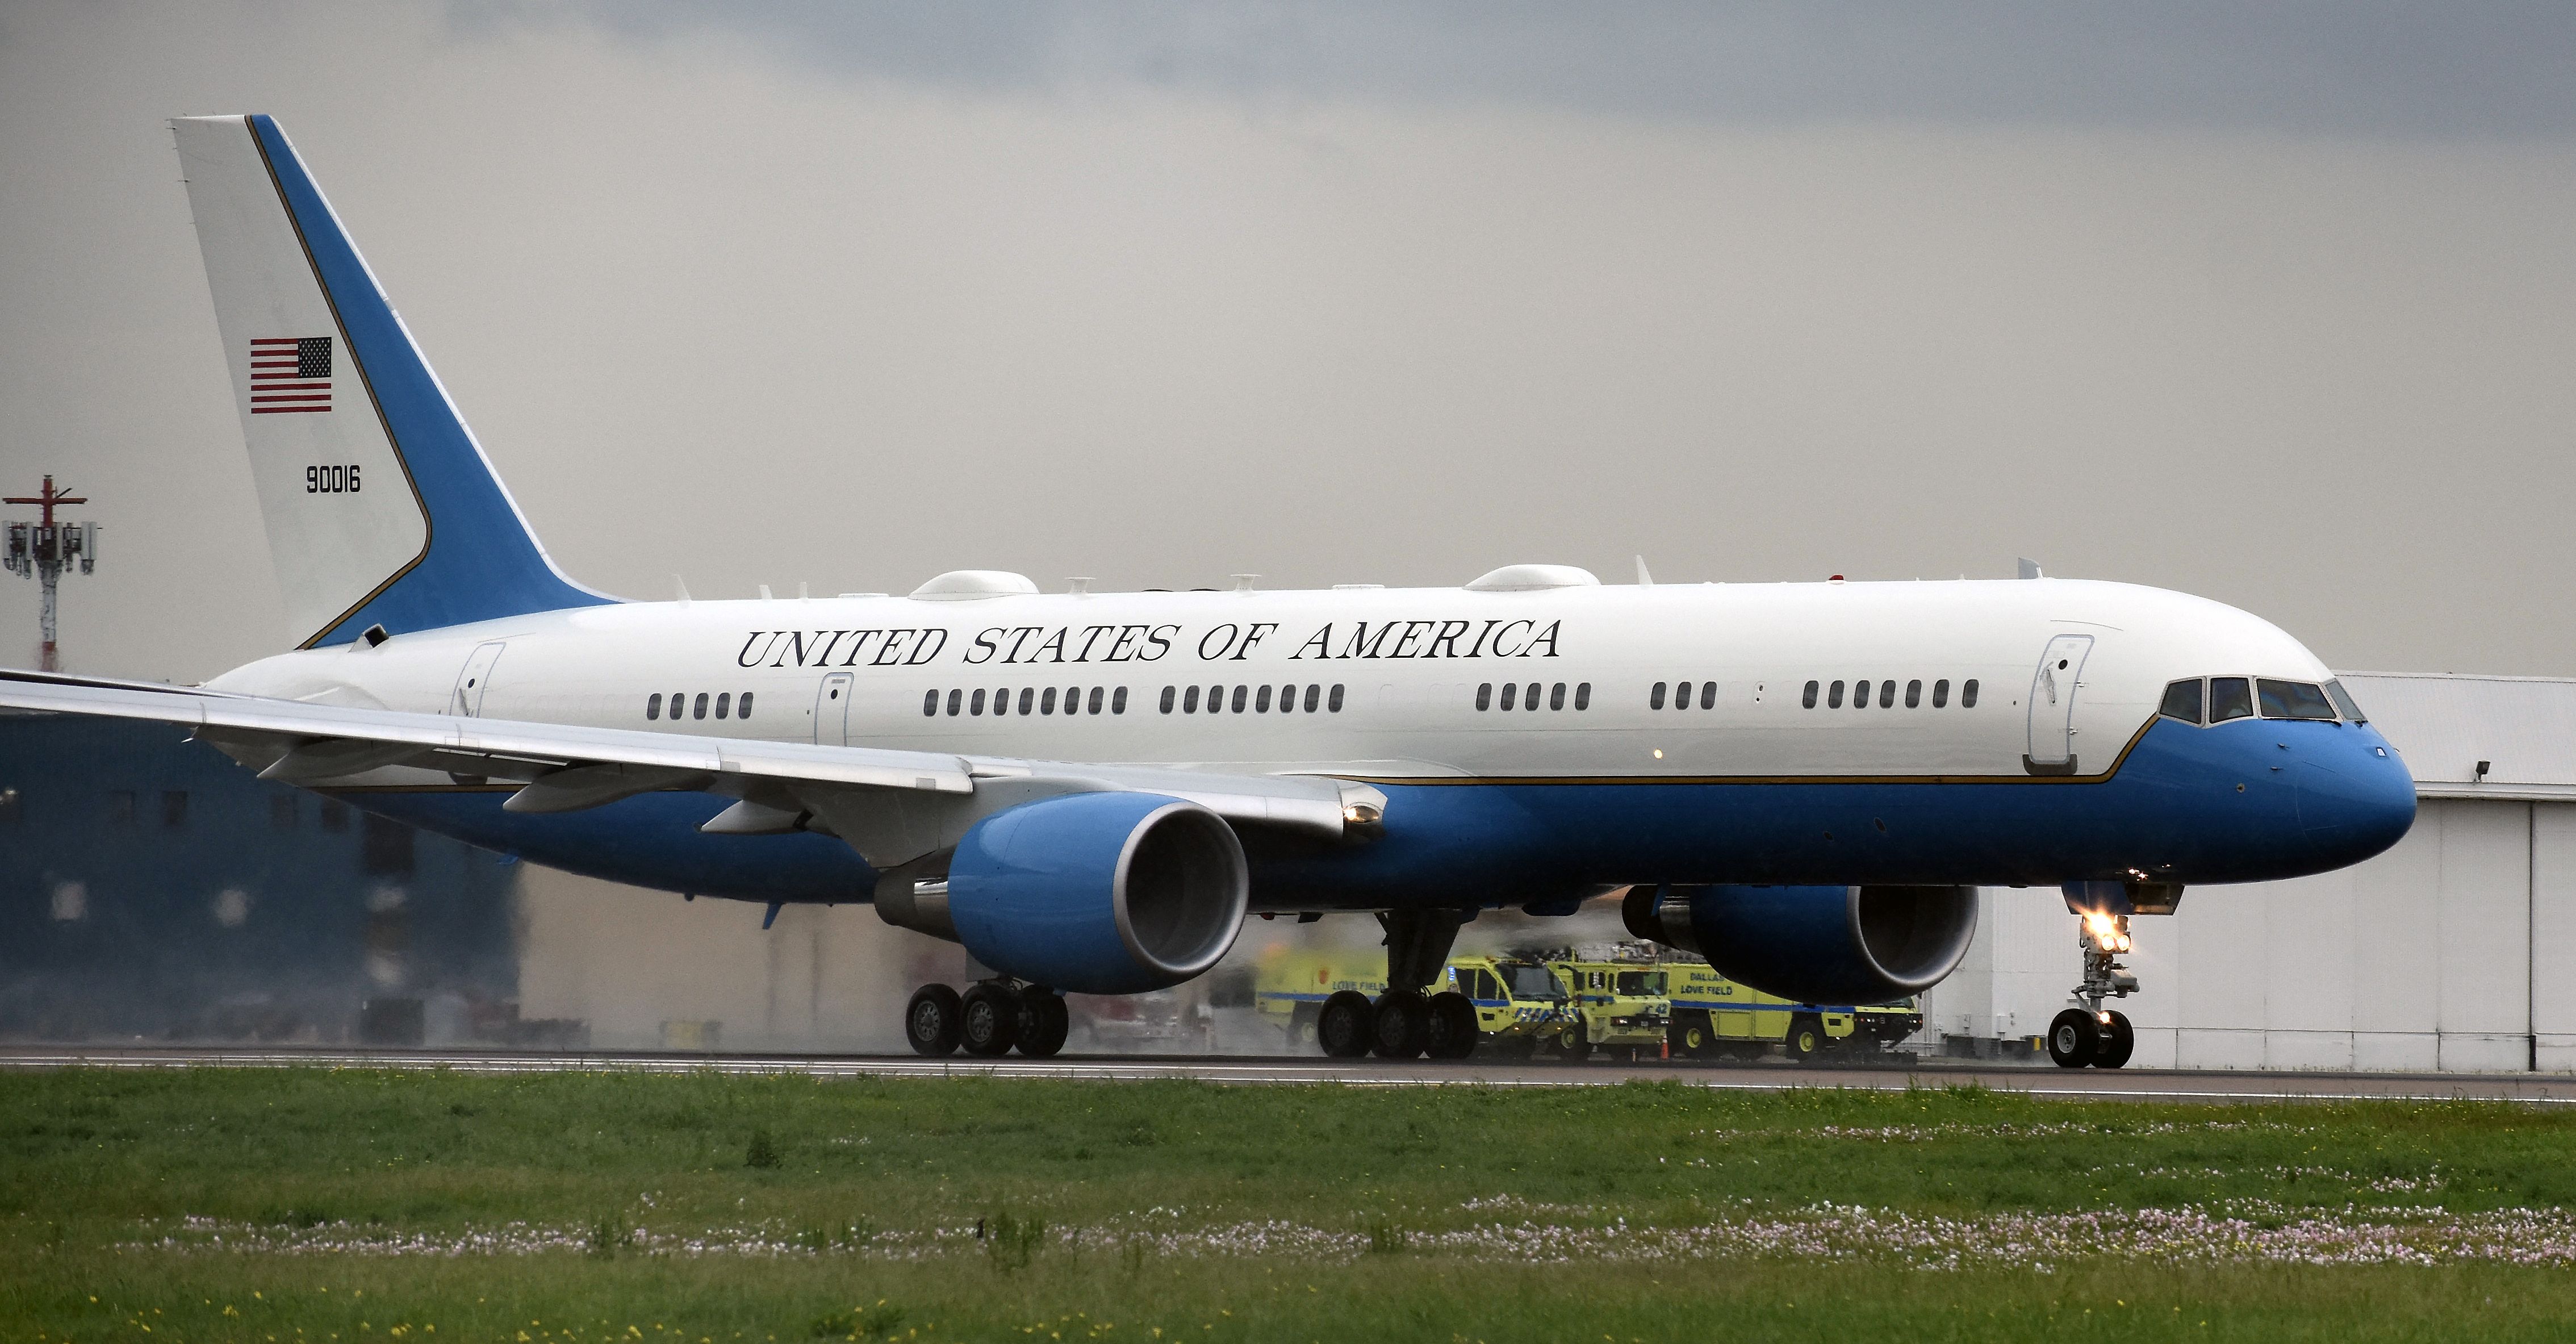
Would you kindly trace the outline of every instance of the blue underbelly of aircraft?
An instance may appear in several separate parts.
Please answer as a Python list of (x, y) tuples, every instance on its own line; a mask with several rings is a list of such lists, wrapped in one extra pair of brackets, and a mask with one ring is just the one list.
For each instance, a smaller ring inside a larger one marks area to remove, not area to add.
[[(2363, 725), (2253, 720), (2204, 729), (2158, 720), (2108, 780), (2034, 778), (1979, 782), (1623, 781), (1387, 784), (1386, 834), (1370, 845), (1325, 846), (1248, 836), (1256, 909), (1514, 904), (1563, 900), (1599, 886), (1633, 883), (2040, 885), (2131, 877), (2196, 884), (2268, 880), (2354, 863), (2394, 844), (2414, 817), (2412, 781), (2377, 733)], [(846, 902), (870, 899), (875, 874), (840, 841), (822, 835), (709, 836), (695, 828), (727, 803), (705, 794), (649, 794), (573, 814), (537, 815), (503, 812), (504, 790), (352, 791), (348, 801), (430, 830), (579, 874), (666, 890), (761, 901)]]

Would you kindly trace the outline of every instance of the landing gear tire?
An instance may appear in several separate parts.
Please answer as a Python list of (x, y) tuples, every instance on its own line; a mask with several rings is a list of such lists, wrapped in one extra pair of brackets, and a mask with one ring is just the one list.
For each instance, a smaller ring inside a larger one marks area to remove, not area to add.
[(2094, 1068), (2119, 1069), (2128, 1062), (2134, 1050), (2135, 1040), (2132, 1026), (2124, 1014), (2114, 1010), (2107, 1014), (2109, 1021), (2100, 1027), (2099, 1052), (2093, 1061)]
[(1581, 1061), (1589, 1057), (1593, 1047), (1589, 1040), (1586, 1025), (1579, 1021), (1560, 1028), (1551, 1039), (1559, 1055), (1569, 1062)]
[(1791, 1058), (1802, 1061), (1810, 1059), (1824, 1052), (1828, 1047), (1830, 1040), (1821, 1021), (1811, 1016), (1802, 1016), (1792, 1020), (1785, 1042), (1787, 1051)]
[(933, 984), (920, 988), (908, 1003), (905, 1018), (907, 1041), (916, 1053), (931, 1057), (944, 1057), (956, 1051), (960, 1043), (961, 999), (957, 992), (945, 985)]
[(1414, 991), (1390, 991), (1380, 997), (1375, 1007), (1371, 1045), (1375, 1054), (1388, 1059), (1410, 1059), (1420, 1057), (1427, 1047), (1429, 1035), (1429, 1007), (1422, 995)]
[(1069, 1014), (1064, 1000), (1047, 987), (1032, 985), (1022, 989), (1018, 996), (1015, 1047), (1023, 1056), (1034, 1058), (1052, 1058), (1061, 1050), (1069, 1033)]
[(1330, 995), (1319, 1010), (1315, 1025), (1317, 1042), (1326, 1056), (1338, 1058), (1361, 1058), (1369, 1052), (1374, 1032), (1374, 1006), (1366, 996), (1346, 989)]
[(2101, 1034), (2099, 1025), (2091, 1012), (2081, 1009), (2071, 1008), (2061, 1012), (2053, 1019), (2047, 1039), (2050, 1056), (2059, 1067), (2080, 1068), (2093, 1064), (2101, 1055)]
[(1019, 996), (1007, 987), (984, 982), (973, 987), (962, 997), (958, 1044), (969, 1054), (985, 1057), (996, 1057), (1007, 1053), (1015, 1043), (1020, 1009)]
[(1464, 995), (1454, 992), (1444, 992), (1431, 997), (1428, 1006), (1426, 1054), (1437, 1059), (1465, 1059), (1473, 1054), (1481, 1034), (1474, 1003)]

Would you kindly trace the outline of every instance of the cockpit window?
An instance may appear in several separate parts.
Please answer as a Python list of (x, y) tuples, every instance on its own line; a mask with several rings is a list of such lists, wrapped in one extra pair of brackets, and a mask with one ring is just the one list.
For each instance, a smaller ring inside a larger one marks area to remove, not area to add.
[(2209, 722), (2214, 723), (2252, 716), (2254, 709), (2249, 679), (2224, 677), (2210, 679)]
[(2202, 682), (2198, 679), (2172, 682), (2166, 690), (2159, 713), (2195, 725), (2202, 723)]
[(2325, 684), (2325, 690), (2345, 719), (2356, 724), (2367, 723), (2367, 719), (2355, 700), (2338, 680), (2331, 680)]
[(2259, 679), (2257, 685), (2262, 713), (2265, 718), (2331, 720), (2336, 718), (2335, 708), (2321, 688), (2313, 684), (2267, 679)]

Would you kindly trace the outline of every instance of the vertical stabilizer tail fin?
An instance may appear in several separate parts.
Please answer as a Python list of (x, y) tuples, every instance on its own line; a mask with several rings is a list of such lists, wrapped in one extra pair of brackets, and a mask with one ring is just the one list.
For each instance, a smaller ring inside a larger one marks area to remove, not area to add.
[(297, 646), (349, 643), (374, 625), (399, 633), (610, 601), (569, 581), (553, 566), (288, 140), (268, 116), (254, 115), (174, 119), (172, 123), (275, 568)]

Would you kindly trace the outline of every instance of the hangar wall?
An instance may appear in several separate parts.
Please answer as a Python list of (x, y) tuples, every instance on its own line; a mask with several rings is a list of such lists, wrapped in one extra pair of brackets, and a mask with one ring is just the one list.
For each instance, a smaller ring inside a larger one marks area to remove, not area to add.
[[(2347, 870), (2292, 881), (2189, 889), (2176, 916), (2133, 919), (2136, 951), (2126, 959), (2143, 987), (2119, 1006), (2138, 1029), (2134, 1067), (2483, 1071), (2576, 1071), (2576, 680), (2346, 674), (2344, 679), (2417, 775), (2420, 813), (2412, 832), (2389, 852)], [(1943, 1054), (1987, 1053), (2042, 1034), (2078, 979), (2077, 923), (2055, 890), (1988, 889), (1976, 944), (1959, 972), (1924, 997), (1926, 1045)]]

